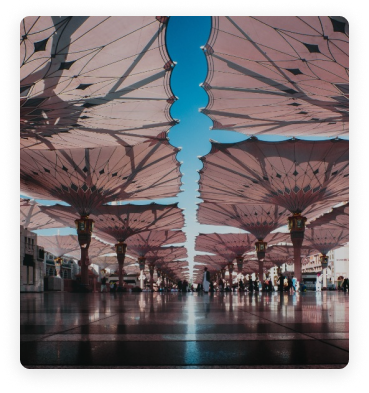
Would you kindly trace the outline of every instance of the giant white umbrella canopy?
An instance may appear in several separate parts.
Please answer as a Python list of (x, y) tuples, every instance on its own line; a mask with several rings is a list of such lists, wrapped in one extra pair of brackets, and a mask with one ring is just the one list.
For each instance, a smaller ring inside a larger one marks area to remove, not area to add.
[(58, 258), (68, 255), (74, 251), (78, 251), (80, 247), (79, 245), (77, 236), (73, 235), (59, 236), (61, 235), (54, 235), (52, 236), (38, 236), (37, 240), (38, 244), (42, 247), (47, 251), (51, 253)]
[(231, 279), (233, 271), (233, 260), (236, 258), (238, 270), (242, 269), (243, 261), (243, 255), (248, 252), (254, 249), (254, 244), (257, 239), (251, 234), (233, 234), (235, 233), (223, 234), (216, 233), (208, 234), (200, 234), (197, 237), (195, 243), (195, 250), (205, 252), (213, 253), (222, 257), (228, 260), (228, 269)]
[(181, 176), (179, 168), (180, 164), (176, 159), (176, 155), (179, 150), (165, 140), (142, 143), (132, 147), (115, 146), (87, 149), (55, 150), (33, 150), (25, 149), (20, 152), (21, 164), (21, 192), (36, 198), (45, 199), (61, 200), (70, 204), (81, 216), (90, 214), (99, 206), (105, 203), (117, 200), (148, 200), (175, 196), (180, 192)]
[(146, 253), (154, 249), (158, 249), (163, 246), (171, 244), (184, 243), (186, 240), (186, 236), (184, 232), (180, 230), (175, 231), (173, 230), (152, 230), (150, 231), (142, 232), (131, 236), (126, 241), (128, 249), (134, 251), (138, 255), (142, 257), (146, 255)]
[[(289, 237), (288, 233), (271, 232), (286, 224), (289, 215), (288, 210), (277, 205), (271, 204), (251, 205), (212, 203), (205, 202), (200, 204), (197, 213), (198, 220), (201, 224), (233, 226), (247, 231), (254, 235), (257, 240), (255, 245), (259, 262), (259, 275), (262, 275), (263, 269), (263, 261), (268, 243), (275, 244), (282, 242), (286, 242)], [(239, 266), (239, 270), (242, 270), (241, 265), (241, 261), (238, 261)]]
[(341, 139), (317, 141), (310, 141), (294, 139), (278, 142), (263, 142), (254, 137), (238, 143), (223, 144), (212, 142), (212, 147), (209, 154), (201, 158), (204, 164), (203, 168), (200, 172), (200, 198), (207, 202), (226, 202), (230, 204), (275, 204), (289, 210), (294, 215), (288, 218), (292, 240), (295, 251), (295, 270), (297, 279), (301, 280), (300, 259), (299, 251), (303, 240), (306, 217), (302, 217), (301, 213), (318, 216), (336, 204), (347, 201), (349, 194), (349, 142)]
[(349, 203), (347, 203), (338, 207), (334, 207), (331, 211), (327, 213), (322, 215), (309, 223), (308, 227), (311, 228), (319, 227), (321, 226), (325, 228), (342, 229), (349, 229)]
[(254, 137), (241, 142), (225, 144), (212, 142), (211, 152), (201, 158), (204, 165), (200, 173), (200, 198), (207, 202), (234, 204), (275, 204), (287, 209), (292, 213), (298, 212), (306, 214), (313, 211), (316, 216), (325, 212), (331, 207), (348, 199), (349, 151), (349, 142), (341, 139), (317, 141), (312, 141), (293, 139), (277, 142), (268, 142), (259, 140)]
[[(152, 203), (148, 205), (134, 205), (130, 204), (124, 205), (105, 205), (101, 206), (95, 210), (95, 214), (90, 214), (88, 218), (94, 220), (95, 234), (101, 239), (110, 243), (116, 243), (116, 249), (119, 266), (119, 273), (120, 281), (122, 284), (122, 272), (125, 255), (125, 242), (129, 237), (142, 232), (146, 232), (154, 229), (161, 230), (179, 229), (183, 227), (184, 223), (184, 217), (182, 211), (176, 204), (166, 205)], [(73, 226), (75, 221), (75, 209), (70, 206), (55, 205), (41, 207), (42, 211), (50, 216), (56, 218), (67, 226)]]
[(170, 75), (174, 65), (167, 52), (165, 41), (166, 28), (168, 17), (113, 16), (109, 17), (92, 16), (88, 17), (74, 16), (38, 16), (24, 18), (21, 22), (20, 38), (21, 104), (21, 147), (35, 149), (61, 149), (118, 145), (133, 145), (152, 138), (165, 137), (170, 127), (176, 123), (170, 115), (170, 107), (176, 99), (170, 88)]
[(20, 198), (20, 225), (27, 229), (31, 231), (41, 229), (59, 228), (63, 226), (63, 224), (57, 221), (41, 211), (39, 205), (36, 201), (24, 198)]
[(342, 17), (312, 16), (268, 16), (264, 17), (226, 16), (214, 16), (212, 20), (212, 26), (209, 40), (203, 48), (208, 64), (208, 73), (203, 86), (209, 97), (209, 102), (202, 112), (213, 120), (213, 129), (222, 129), (236, 131), (248, 135), (319, 136), (334, 137), (348, 134), (349, 60), (349, 30), (347, 21)]
[(321, 256), (321, 261), (323, 268), (328, 266), (328, 259), (327, 255), (329, 251), (342, 247), (349, 242), (349, 230), (345, 228), (328, 228), (316, 226), (312, 228), (307, 228), (305, 232), (305, 239), (304, 244), (312, 247), (319, 251), (322, 255)]

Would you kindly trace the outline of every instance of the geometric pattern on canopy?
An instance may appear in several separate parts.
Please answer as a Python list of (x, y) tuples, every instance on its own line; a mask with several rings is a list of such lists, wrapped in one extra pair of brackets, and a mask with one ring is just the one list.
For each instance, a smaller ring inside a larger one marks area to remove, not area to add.
[(25, 149), (20, 152), (21, 164), (21, 190), (28, 195), (37, 198), (61, 200), (71, 205), (82, 215), (90, 214), (101, 204), (117, 200), (153, 199), (177, 196), (181, 183), (180, 178), (179, 163), (176, 158), (178, 150), (165, 141), (147, 142), (131, 147), (124, 147), (120, 146), (89, 149), (55, 150), (33, 150)]
[(31, 231), (41, 229), (59, 228), (64, 225), (51, 218), (42, 212), (39, 207), (38, 203), (33, 200), (28, 199), (20, 198), (20, 224), (26, 229)]
[(240, 132), (250, 136), (268, 134), (291, 136), (320, 136), (333, 137), (349, 134), (349, 32), (347, 20), (340, 17), (297, 16), (235, 17), (212, 17), (212, 28), (208, 43), (203, 47), (208, 65), (208, 75), (202, 86), (209, 96), (209, 104), (201, 111), (213, 120), (213, 129), (222, 129)]
[(310, 228), (322, 227), (327, 228), (336, 228), (349, 229), (349, 203), (346, 204), (338, 207), (333, 208), (330, 212), (324, 214), (313, 221), (310, 222), (308, 226)]
[(185, 233), (181, 231), (160, 230), (151, 230), (153, 231), (148, 231), (137, 234), (130, 237), (126, 240), (127, 248), (131, 253), (134, 249), (135, 254), (142, 257), (146, 255), (149, 251), (159, 249), (164, 245), (174, 244), (179, 243), (183, 243), (186, 241), (186, 237)]
[(195, 250), (198, 251), (213, 253), (221, 256), (226, 259), (230, 262), (238, 256), (242, 256), (246, 252), (253, 250), (255, 247), (254, 243), (257, 239), (253, 235), (249, 234), (236, 234), (232, 233), (228, 234), (221, 234), (217, 233), (207, 234), (200, 234), (196, 237), (195, 246)]
[[(125, 241), (128, 237), (138, 233), (154, 229), (180, 229), (184, 224), (184, 217), (181, 209), (177, 208), (177, 204), (163, 205), (152, 203), (148, 205), (104, 205), (95, 210), (97, 214), (92, 214), (88, 217), (94, 220), (94, 234), (98, 237), (107, 242), (112, 243), (119, 241)], [(74, 221), (76, 217), (75, 211), (73, 207), (58, 205), (52, 206), (42, 206), (41, 210), (53, 218), (56, 218), (67, 226), (74, 227)]]
[(167, 53), (165, 40), (167, 17), (147, 17), (130, 16), (120, 17), (43, 16), (39, 17), (27, 17), (21, 21), (20, 38), (21, 147), (36, 149), (61, 149), (117, 145), (133, 145), (148, 139), (165, 136), (170, 127), (175, 123), (169, 113), (171, 104), (176, 100), (170, 88), (170, 76), (174, 64)]
[(349, 242), (349, 230), (341, 228), (334, 229), (322, 227), (316, 227), (312, 228), (306, 228), (304, 236), (304, 245), (313, 247), (317, 250), (322, 254), (326, 255), (330, 251), (334, 249), (342, 247)]
[(330, 206), (348, 200), (349, 178), (349, 142), (338, 139), (334, 140), (312, 141), (294, 139), (278, 142), (264, 142), (254, 137), (238, 143), (223, 144), (212, 142), (212, 148), (209, 154), (201, 158), (204, 164), (203, 168), (200, 172), (200, 198), (207, 202), (217, 202), (233, 204), (274, 204), (284, 207), (293, 213), (304, 212), (317, 216), (328, 210)]
[(288, 210), (276, 205), (269, 204), (259, 205), (252, 205), (238, 204), (236, 205), (220, 203), (209, 203), (205, 202), (200, 204), (197, 213), (197, 219), (200, 224), (230, 226), (245, 230), (253, 234), (258, 239), (263, 239), (268, 242), (265, 238), (273, 231), (279, 227), (286, 225), (290, 214)]

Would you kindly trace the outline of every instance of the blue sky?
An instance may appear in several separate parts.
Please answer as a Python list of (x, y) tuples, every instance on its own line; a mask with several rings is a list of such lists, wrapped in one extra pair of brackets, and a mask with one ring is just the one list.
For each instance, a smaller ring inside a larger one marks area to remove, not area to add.
[[(181, 122), (172, 128), (169, 133), (170, 144), (183, 148), (178, 155), (178, 160), (183, 162), (181, 166), (183, 191), (178, 197), (157, 200), (158, 203), (168, 203), (179, 202), (179, 207), (185, 209), (185, 213), (187, 241), (186, 245), (189, 256), (189, 262), (191, 267), (195, 253), (194, 246), (195, 237), (200, 232), (210, 233), (215, 232), (227, 233), (232, 232), (245, 232), (235, 228), (199, 225), (196, 221), (196, 204), (200, 202), (197, 182), (199, 178), (197, 171), (202, 168), (202, 162), (196, 157), (206, 155), (210, 150), (211, 146), (209, 139), (227, 143), (245, 140), (246, 136), (240, 133), (228, 131), (209, 131), (212, 124), (211, 120), (205, 115), (199, 112), (199, 108), (206, 107), (208, 100), (208, 95), (199, 85), (206, 79), (207, 67), (206, 59), (201, 47), (206, 44), (211, 29), (211, 18), (203, 16), (199, 17), (178, 16), (170, 18), (167, 30), (167, 47), (172, 60), (177, 63), (173, 71), (171, 79), (172, 92), (180, 99), (172, 105), (171, 114), (173, 118), (177, 119)], [(75, 229), (63, 228), (59, 230), (42, 230), (36, 232), (43, 235), (59, 234), (76, 234)], [(287, 138), (276, 136), (269, 136), (258, 139), (273, 141), (281, 140)], [(141, 204), (151, 203), (153, 201), (134, 201), (134, 203)], [(38, 200), (45, 204), (54, 204), (56, 201), (46, 201)]]

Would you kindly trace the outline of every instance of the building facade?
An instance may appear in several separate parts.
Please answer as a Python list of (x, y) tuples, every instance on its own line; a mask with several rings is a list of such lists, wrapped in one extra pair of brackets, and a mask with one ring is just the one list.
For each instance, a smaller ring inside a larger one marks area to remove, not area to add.
[(45, 255), (43, 247), (37, 246), (37, 235), (21, 226), (20, 227), (20, 288), (21, 292), (42, 292), (44, 289), (44, 261)]

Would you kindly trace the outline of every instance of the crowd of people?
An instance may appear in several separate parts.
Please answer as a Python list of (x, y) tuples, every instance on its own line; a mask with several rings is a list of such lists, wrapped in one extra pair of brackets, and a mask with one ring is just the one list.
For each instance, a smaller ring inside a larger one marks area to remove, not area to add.
[[(220, 292), (233, 292), (237, 291), (242, 292), (257, 292), (261, 291), (266, 292), (272, 292), (274, 291), (293, 293), (300, 290), (305, 291), (304, 285), (302, 282), (299, 289), (297, 286), (298, 285), (296, 277), (292, 274), (288, 275), (280, 274), (275, 283), (272, 277), (268, 276), (264, 281), (260, 282), (257, 275), (255, 281), (250, 274), (248, 279), (240, 279), (238, 283), (230, 283), (221, 278), (216, 282), (210, 279), (210, 274), (205, 266), (202, 282), (197, 284), (196, 288), (192, 285), (190, 286), (187, 280), (179, 280), (176, 285), (165, 286), (163, 280), (160, 286), (156, 286), (156, 290), (160, 292), (172, 292), (172, 291), (185, 293), (189, 292), (206, 293), (219, 291)], [(121, 289), (116, 281), (108, 281), (106, 277), (101, 277), (101, 292), (119, 292)], [(348, 278), (345, 278), (342, 283), (340, 289), (346, 292), (349, 290), (349, 282)], [(322, 276), (318, 274), (317, 279), (316, 288), (317, 292), (321, 290)]]

